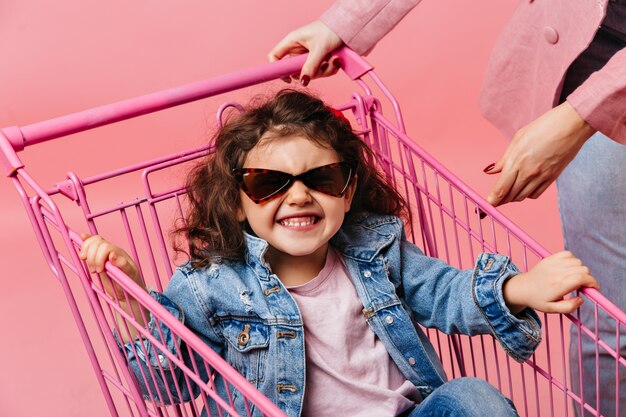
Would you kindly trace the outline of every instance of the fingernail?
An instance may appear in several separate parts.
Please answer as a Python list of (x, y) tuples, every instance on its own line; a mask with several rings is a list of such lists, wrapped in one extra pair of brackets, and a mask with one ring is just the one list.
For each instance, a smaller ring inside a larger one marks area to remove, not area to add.
[(301, 84), (305, 87), (309, 84), (310, 80), (310, 77), (306, 75), (305, 75), (301, 77)]
[(487, 216), (487, 213), (482, 210), (478, 208), (475, 208), (475, 213), (479, 214), (479, 218), (482, 220), (483, 219)]
[(490, 164), (486, 167), (483, 169), (483, 172), (487, 173), (491, 171), (495, 166), (495, 163), (492, 163)]
[(321, 64), (320, 68), (319, 68), (321, 72), (325, 72), (326, 71), (328, 67), (328, 63), (326, 62), (322, 64)]

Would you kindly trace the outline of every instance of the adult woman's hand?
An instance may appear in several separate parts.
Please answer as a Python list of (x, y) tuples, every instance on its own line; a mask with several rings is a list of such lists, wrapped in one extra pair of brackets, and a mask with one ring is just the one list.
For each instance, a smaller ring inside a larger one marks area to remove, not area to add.
[(576, 111), (567, 101), (560, 105), (552, 109), (518, 131), (502, 157), (494, 164), (485, 168), (485, 173), (492, 174), (501, 173), (487, 198), (492, 205), (496, 206), (515, 201), (521, 201), (526, 198), (538, 198), (573, 159), (579, 151), (587, 139), (596, 132)]
[(268, 54), (268, 59), (270, 63), (288, 56), (309, 53), (307, 60), (303, 66), (299, 77), (292, 77), (299, 80), (304, 86), (308, 85), (309, 81), (314, 78), (325, 77), (335, 74), (340, 67), (340, 64), (336, 56), (329, 56), (329, 53), (343, 44), (343, 42), (339, 36), (318, 19), (291, 32), (280, 41)]

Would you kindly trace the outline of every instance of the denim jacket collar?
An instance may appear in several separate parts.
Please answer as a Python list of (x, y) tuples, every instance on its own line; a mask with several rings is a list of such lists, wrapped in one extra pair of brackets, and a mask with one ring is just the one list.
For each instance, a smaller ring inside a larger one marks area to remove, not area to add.
[(244, 237), (246, 245), (246, 249), (244, 257), (246, 263), (255, 271), (257, 276), (264, 281), (269, 281), (271, 273), (271, 268), (265, 259), (265, 255), (269, 247), (269, 245), (267, 241), (244, 231)]
[(402, 225), (397, 217), (391, 216), (369, 216), (363, 215), (344, 225), (331, 240), (331, 244), (346, 256), (361, 261), (370, 262), (385, 248), (402, 235)]

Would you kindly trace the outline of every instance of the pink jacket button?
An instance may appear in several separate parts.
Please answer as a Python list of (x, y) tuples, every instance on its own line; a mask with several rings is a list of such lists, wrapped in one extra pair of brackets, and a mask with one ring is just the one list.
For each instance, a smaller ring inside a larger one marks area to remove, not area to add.
[(557, 31), (553, 28), (548, 26), (544, 28), (544, 36), (547, 41), (552, 44), (556, 44), (557, 43), (559, 39), (559, 35)]

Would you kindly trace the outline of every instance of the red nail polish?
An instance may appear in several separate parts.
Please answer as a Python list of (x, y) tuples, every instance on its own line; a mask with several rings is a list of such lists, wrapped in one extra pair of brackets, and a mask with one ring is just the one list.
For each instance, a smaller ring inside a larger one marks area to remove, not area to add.
[(328, 63), (326, 62), (322, 64), (321, 64), (320, 68), (319, 68), (321, 72), (325, 72), (326, 71), (328, 67)]
[(475, 208), (474, 212), (479, 215), (479, 217), (481, 220), (485, 218), (487, 215), (487, 213), (483, 211), (483, 210), (479, 208)]
[(483, 169), (483, 172), (487, 173), (491, 171), (495, 166), (495, 163), (492, 163), (490, 164), (486, 167)]
[(333, 61), (333, 66), (337, 68), (341, 68), (341, 61), (340, 63), (339, 59), (337, 59)]
[(305, 87), (309, 84), (310, 80), (310, 77), (306, 75), (305, 75), (301, 77), (301, 84)]

